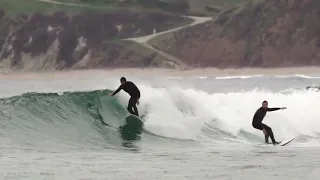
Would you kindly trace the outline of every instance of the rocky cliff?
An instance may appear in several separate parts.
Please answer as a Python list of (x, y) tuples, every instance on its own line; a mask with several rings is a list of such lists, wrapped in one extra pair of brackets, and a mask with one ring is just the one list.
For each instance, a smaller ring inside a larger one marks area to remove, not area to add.
[(128, 38), (151, 34), (156, 31), (162, 31), (181, 26), (190, 23), (191, 19), (163, 13), (149, 12), (136, 12), (120, 11), (105, 13), (95, 13), (91, 12), (76, 14), (61, 12), (56, 12), (52, 14), (47, 14), (37, 13), (12, 15), (0, 9), (0, 65), (2, 69), (29, 70), (43, 70), (48, 69), (52, 70), (82, 68), (126, 67), (139, 67), (162, 66), (170, 65), (170, 62), (166, 64), (166, 59), (156, 53), (137, 44), (132, 42), (121, 40)]
[(219, 15), (214, 21), (179, 31), (174, 33), (163, 35), (157, 39), (151, 40), (151, 44), (156, 48), (173, 55), (179, 58), (188, 64), (194, 67), (207, 67), (209, 66), (222, 68), (233, 67), (280, 67), (320, 65), (320, 0), (252, 0), (242, 5), (219, 14)]

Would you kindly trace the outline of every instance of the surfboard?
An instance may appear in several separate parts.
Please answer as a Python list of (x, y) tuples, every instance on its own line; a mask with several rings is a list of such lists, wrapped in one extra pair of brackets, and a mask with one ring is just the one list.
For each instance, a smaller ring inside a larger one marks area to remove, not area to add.
[(140, 135), (142, 132), (144, 123), (143, 120), (136, 116), (131, 114), (132, 115), (128, 115), (125, 119), (125, 123), (124, 125), (119, 127), (119, 128), (121, 135), (122, 138), (127, 141), (137, 140), (140, 139)]
[[(287, 140), (283, 141), (282, 141), (278, 144), (275, 146), (284, 146), (288, 144), (295, 139), (294, 137)], [(271, 144), (270, 141), (268, 144), (262, 143), (260, 143), (254, 146), (274, 146), (272, 142)]]
[(283, 141), (279, 144), (277, 145), (283, 146), (287, 145), (289, 143), (296, 138), (294, 138), (294, 137), (288, 140), (284, 141)]
[(138, 117), (138, 116), (131, 114), (132, 115), (128, 115), (125, 120), (126, 120), (126, 123), (129, 124), (134, 124), (132, 123), (137, 124), (143, 124), (143, 120)]

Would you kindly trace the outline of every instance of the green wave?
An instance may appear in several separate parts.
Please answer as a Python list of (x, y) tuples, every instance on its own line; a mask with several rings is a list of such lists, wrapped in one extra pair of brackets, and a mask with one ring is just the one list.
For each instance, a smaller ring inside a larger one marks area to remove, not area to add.
[(108, 96), (111, 90), (95, 90), (97, 91), (81, 92), (45, 93), (28, 93), (13, 97), (0, 99), (0, 136), (3, 140), (5, 138), (18, 144), (26, 146), (35, 146), (52, 148), (56, 146), (70, 148), (70, 147), (79, 148), (79, 145), (83, 147), (96, 147), (118, 148), (119, 145), (123, 146), (125, 142), (127, 148), (128, 141), (133, 141), (140, 138), (128, 137), (123, 130), (129, 128), (118, 128), (124, 125), (126, 116), (129, 115), (125, 107), (122, 106), (116, 98)]

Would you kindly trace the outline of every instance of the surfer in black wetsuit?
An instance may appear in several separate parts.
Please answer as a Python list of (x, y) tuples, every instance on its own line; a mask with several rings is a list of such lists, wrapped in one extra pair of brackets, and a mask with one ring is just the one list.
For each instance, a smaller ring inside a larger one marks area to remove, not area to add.
[[(110, 94), (110, 96), (114, 96), (116, 94), (121, 90), (123, 90), (128, 93), (131, 97), (129, 101), (127, 109), (130, 113), (135, 115), (139, 117), (138, 110), (136, 106), (136, 104), (139, 104), (140, 94), (140, 92), (136, 85), (132, 82), (131, 81), (127, 81), (125, 77), (121, 77), (120, 80), (121, 84), (118, 89), (114, 92)], [(133, 107), (134, 111), (132, 109)]]
[(267, 101), (263, 101), (262, 106), (255, 112), (252, 123), (252, 126), (257, 129), (262, 130), (265, 135), (265, 143), (269, 143), (268, 140), (269, 136), (270, 137), (274, 145), (277, 144), (279, 144), (279, 142), (276, 142), (276, 141), (273, 134), (272, 129), (268, 126), (262, 123), (263, 120), (268, 110), (269, 111), (274, 111), (282, 109), (286, 109), (286, 107), (278, 108), (268, 108), (268, 103)]

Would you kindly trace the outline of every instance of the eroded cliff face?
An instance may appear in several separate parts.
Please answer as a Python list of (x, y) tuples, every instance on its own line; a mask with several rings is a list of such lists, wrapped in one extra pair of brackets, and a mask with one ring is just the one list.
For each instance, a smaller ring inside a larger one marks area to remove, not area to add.
[(320, 0), (253, 0), (240, 6), (221, 13), (214, 21), (162, 36), (150, 42), (154, 47), (177, 57), (193, 67), (217, 67), (221, 68), (236, 67), (283, 67), (320, 65)]
[(137, 44), (132, 42), (122, 41), (122, 39), (152, 34), (155, 31), (162, 31), (181, 26), (190, 23), (191, 19), (183, 18), (178, 16), (161, 13), (137, 12), (136, 13), (123, 11), (122, 12), (75, 14), (68, 14), (61, 12), (48, 15), (37, 13), (30, 15), (17, 15), (15, 16), (7, 15), (4, 10), (0, 10), (0, 66), (4, 69), (18, 69), (41, 70), (46, 69), (57, 70), (61, 69), (88, 68), (121, 67), (136, 67), (167, 66), (165, 57), (160, 60), (158, 54)]

